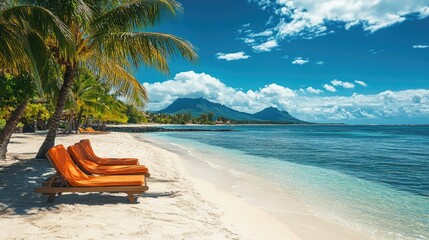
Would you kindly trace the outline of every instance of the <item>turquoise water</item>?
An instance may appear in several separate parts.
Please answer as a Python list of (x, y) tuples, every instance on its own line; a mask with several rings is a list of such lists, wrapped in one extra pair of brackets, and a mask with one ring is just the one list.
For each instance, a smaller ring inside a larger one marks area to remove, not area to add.
[(337, 220), (348, 226), (368, 232), (376, 239), (429, 239), (429, 126), (341, 126), (286, 125), (282, 126), (221, 126), (238, 131), (228, 132), (180, 132), (151, 134), (188, 147), (192, 147), (202, 150), (226, 155), (214, 163), (226, 165), (232, 169), (259, 175), (284, 187), (284, 191), (292, 193), (311, 207), (312, 211), (321, 216)]

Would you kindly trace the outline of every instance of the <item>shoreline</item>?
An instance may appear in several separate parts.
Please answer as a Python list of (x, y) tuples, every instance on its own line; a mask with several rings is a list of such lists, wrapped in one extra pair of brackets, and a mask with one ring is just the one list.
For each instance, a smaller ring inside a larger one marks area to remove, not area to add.
[[(261, 210), (279, 222), (300, 239), (319, 240), (323, 240), (348, 239), (352, 240), (377, 239), (372, 237), (369, 233), (351, 227), (320, 215), (316, 215), (309, 207), (293, 194), (265, 177), (248, 173), (243, 170), (238, 170), (237, 166), (222, 165), (222, 163), (217, 163), (217, 159), (229, 159), (219, 148), (209, 150), (205, 149), (199, 149), (200, 146), (190, 149), (188, 145), (184, 147), (179, 143), (175, 142), (169, 142), (168, 138), (165, 143), (163, 138), (159, 139), (151, 136), (143, 135), (144, 142), (148, 140), (157, 146), (180, 155), (188, 173), (197, 181), (210, 185), (220, 191), (239, 198), (243, 201)], [(216, 190), (211, 190), (205, 195), (209, 196)], [(259, 239), (271, 239), (263, 237)]]
[(101, 194), (97, 193), (81, 194), (65, 194), (56, 198), (54, 204), (47, 204), (45, 197), (33, 193), (33, 188), (39, 186), (53, 171), (46, 160), (33, 159), (44, 138), (44, 134), (14, 134), (11, 139), (7, 161), (0, 162), (0, 210), (2, 230), (0, 234), (0, 239), (33, 239), (46, 238), (93, 239), (102, 236), (106, 239), (126, 238), (131, 239), (276, 239), (300, 239), (283, 224), (263, 211), (237, 197), (224, 192), (213, 185), (190, 176), (180, 155), (162, 149), (149, 143), (137, 140), (133, 135), (126, 133), (112, 133), (108, 135), (58, 135), (56, 144), (71, 145), (83, 138), (90, 139), (96, 153), (102, 156), (117, 157), (136, 157), (149, 168), (152, 177), (148, 179), (149, 191), (140, 197), (137, 204), (129, 204), (124, 194)]
[[(0, 239), (16, 238), (31, 239), (35, 231), (37, 237), (55, 238), (59, 236), (49, 230), (64, 228), (61, 224), (78, 221), (76, 225), (64, 227), (70, 239), (90, 239), (100, 235), (107, 239), (115, 239), (124, 237), (131, 239), (288, 239), (318, 240), (351, 239), (379, 239), (311, 214), (300, 199), (294, 199), (293, 192), (285, 192), (287, 196), (281, 207), (288, 206), (287, 211), (276, 211), (277, 205), (265, 206), (254, 197), (260, 194), (275, 198), (267, 189), (276, 192), (285, 190), (273, 185), (262, 177), (254, 176), (216, 165), (212, 158), (224, 158), (223, 152), (213, 155), (209, 153), (201, 154), (182, 146), (154, 139), (149, 135), (113, 132), (109, 134), (93, 135), (58, 135), (57, 144), (70, 145), (84, 138), (90, 139), (96, 153), (102, 156), (117, 157), (136, 157), (149, 168), (152, 177), (148, 179), (149, 191), (141, 196), (137, 204), (129, 204), (124, 194), (65, 194), (57, 198), (53, 205), (45, 204), (46, 198), (33, 193), (32, 188), (40, 186), (50, 168), (46, 160), (32, 160), (44, 138), (44, 134), (13, 134), (9, 148), (8, 161), (0, 163), (0, 221), (5, 230), (0, 233)], [(250, 192), (243, 194), (239, 191), (242, 184), (257, 186), (261, 189), (254, 194)], [(94, 225), (94, 222), (99, 222), (93, 232), (81, 233), (79, 229)], [(111, 224), (117, 224), (119, 229), (108, 229)], [(28, 229), (21, 234), (19, 225)], [(127, 219), (119, 224), (118, 219)], [(18, 172), (19, 180), (14, 184)], [(24, 183), (23, 187), (17, 183)]]

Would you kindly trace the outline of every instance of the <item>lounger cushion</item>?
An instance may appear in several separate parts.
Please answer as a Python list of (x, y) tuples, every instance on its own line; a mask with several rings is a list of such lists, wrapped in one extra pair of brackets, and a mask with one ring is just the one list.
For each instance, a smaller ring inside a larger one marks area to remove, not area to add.
[(56, 168), (65, 179), (71, 186), (86, 186), (90, 187), (113, 186), (141, 186), (145, 184), (145, 177), (142, 175), (130, 175), (122, 176), (124, 175), (112, 176), (90, 176), (81, 171), (78, 166), (74, 163), (66, 149), (63, 145), (57, 145), (49, 150), (47, 154), (48, 158), (52, 161)]
[(148, 173), (148, 168), (143, 165), (123, 165), (107, 166), (99, 165), (96, 163), (87, 159), (80, 145), (74, 145), (68, 147), (68, 151), (72, 158), (77, 164), (79, 166), (86, 172), (91, 174), (108, 175), (116, 175), (125, 174), (123, 175), (132, 174), (144, 174)]
[(90, 143), (89, 139), (83, 139), (77, 144), (83, 147), (82, 148), (86, 151), (84, 151), (88, 159), (95, 162), (100, 165), (137, 165), (138, 163), (138, 159), (134, 158), (101, 158), (96, 155)]

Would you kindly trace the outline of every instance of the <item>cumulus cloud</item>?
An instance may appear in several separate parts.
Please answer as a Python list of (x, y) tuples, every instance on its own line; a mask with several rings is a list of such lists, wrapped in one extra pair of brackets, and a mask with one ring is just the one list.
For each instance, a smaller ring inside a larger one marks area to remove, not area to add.
[(429, 45), (413, 45), (412, 47), (416, 49), (422, 49), (429, 48)]
[[(370, 95), (354, 94), (350, 96), (328, 96), (302, 94), (295, 90), (273, 83), (254, 90), (243, 91), (226, 85), (216, 78), (204, 73), (197, 73), (190, 71), (177, 74), (174, 79), (162, 82), (151, 83), (143, 83), (144, 87), (148, 90), (150, 99), (148, 110), (159, 110), (166, 107), (178, 98), (183, 97), (197, 98), (202, 97), (240, 111), (253, 113), (270, 106), (274, 106), (280, 109), (289, 111), (293, 115), (306, 121), (343, 121), (347, 122), (371, 120), (371, 119), (379, 121), (392, 118), (429, 118), (429, 89), (413, 89), (401, 91), (386, 91), (376, 94)], [(308, 86), (305, 92), (321, 91)]]
[(271, 39), (258, 45), (256, 45), (252, 47), (254, 51), (259, 52), (269, 52), (273, 49), (279, 46), (276, 40), (275, 39)]
[(318, 61), (314, 64), (319, 65), (323, 65), (325, 62), (318, 60), (320, 61)]
[(331, 84), (334, 86), (340, 86), (344, 88), (351, 89), (353, 89), (355, 86), (355, 84), (349, 82), (345, 82), (335, 79), (331, 81)]
[(273, 35), (273, 31), (271, 30), (265, 30), (265, 31), (258, 33), (252, 33), (248, 35), (251, 37), (268, 37)]
[[(372, 33), (379, 30), (407, 20), (419, 18), (425, 18), (429, 16), (429, 8), (427, 0), (412, 0), (414, 1), (400, 0), (395, 1), (387, 0), (370, 1), (366, 0), (304, 0), (249, 0), (249, 2), (256, 2), (263, 10), (270, 11), (271, 15), (267, 22), (268, 28), (258, 33), (270, 33), (269, 38), (275, 37), (279, 43), (283, 39), (289, 39), (297, 38), (310, 39), (335, 32), (330, 28), (334, 25), (340, 25), (348, 30), (353, 27), (360, 27), (364, 30)], [(260, 39), (255, 42), (265, 42), (263, 35), (256, 33)], [(252, 35), (254, 31), (247, 34)]]
[(222, 59), (228, 61), (233, 61), (237, 60), (246, 59), (250, 57), (250, 56), (245, 54), (245, 52), (241, 51), (242, 52), (230, 53), (217, 53), (216, 55), (218, 59)]
[(251, 38), (244, 38), (243, 41), (247, 44), (251, 44), (255, 42), (255, 39)]
[(365, 81), (355, 80), (354, 82), (364, 87), (367, 87), (368, 86), (367, 83), (363, 82)]
[(324, 84), (323, 87), (324, 88), (328, 91), (332, 92), (336, 92), (337, 91), (335, 87), (331, 85), (327, 84)]
[(159, 110), (167, 106), (176, 99), (182, 97), (188, 97), (193, 98), (202, 97), (212, 101), (224, 104), (233, 107), (238, 110), (245, 111), (251, 111), (255, 109), (261, 109), (265, 106), (264, 102), (268, 101), (279, 106), (288, 102), (288, 98), (296, 96), (296, 92), (291, 89), (273, 83), (265, 86), (257, 90), (249, 90), (245, 92), (227, 86), (218, 79), (204, 73), (196, 73), (192, 71), (177, 73), (174, 79), (163, 82), (150, 83), (143, 83), (143, 86), (148, 90), (150, 97), (149, 109)]
[(308, 59), (304, 59), (301, 57), (296, 57), (292, 62), (292, 64), (301, 65), (303, 65), (309, 62), (309, 61)]
[(323, 93), (323, 90), (319, 89), (316, 89), (312, 87), (307, 87), (305, 90), (306, 92), (315, 94), (319, 94)]

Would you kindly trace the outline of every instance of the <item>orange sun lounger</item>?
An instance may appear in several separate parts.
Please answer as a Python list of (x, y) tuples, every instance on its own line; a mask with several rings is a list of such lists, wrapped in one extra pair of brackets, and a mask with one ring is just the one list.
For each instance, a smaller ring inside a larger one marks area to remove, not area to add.
[(141, 165), (100, 165), (90, 160), (84, 155), (82, 146), (76, 144), (68, 147), (67, 149), (70, 155), (77, 165), (85, 172), (89, 174), (108, 175), (123, 175), (142, 174), (146, 176), (146, 177), (150, 177), (147, 166)]
[(88, 132), (84, 129), (80, 127), (79, 129), (78, 127), (78, 133), (85, 134), (86, 133), (90, 133)]
[(77, 144), (83, 147), (81, 148), (84, 149), (84, 153), (88, 159), (98, 164), (99, 165), (138, 165), (138, 159), (134, 158), (102, 158), (97, 156), (94, 151), (92, 147), (89, 139), (83, 139), (78, 143)]
[(110, 132), (102, 131), (97, 131), (92, 128), (92, 127), (88, 127), (85, 129), (88, 133), (99, 134), (106, 134)]
[(133, 194), (140, 194), (146, 192), (148, 189), (146, 182), (145, 176), (141, 175), (126, 175), (104, 176), (94, 176), (88, 175), (81, 171), (71, 158), (66, 149), (63, 145), (57, 145), (49, 150), (47, 154), (46, 154), (49, 161), (56, 170), (57, 172), (54, 176), (44, 183), (42, 187), (33, 189), (36, 193), (40, 193), (45, 195), (49, 195), (48, 202), (53, 202), (57, 193), (60, 194), (64, 192), (76, 192), (80, 193), (93, 192), (122, 192), (127, 193), (129, 199), (131, 203), (135, 203), (136, 199)]

